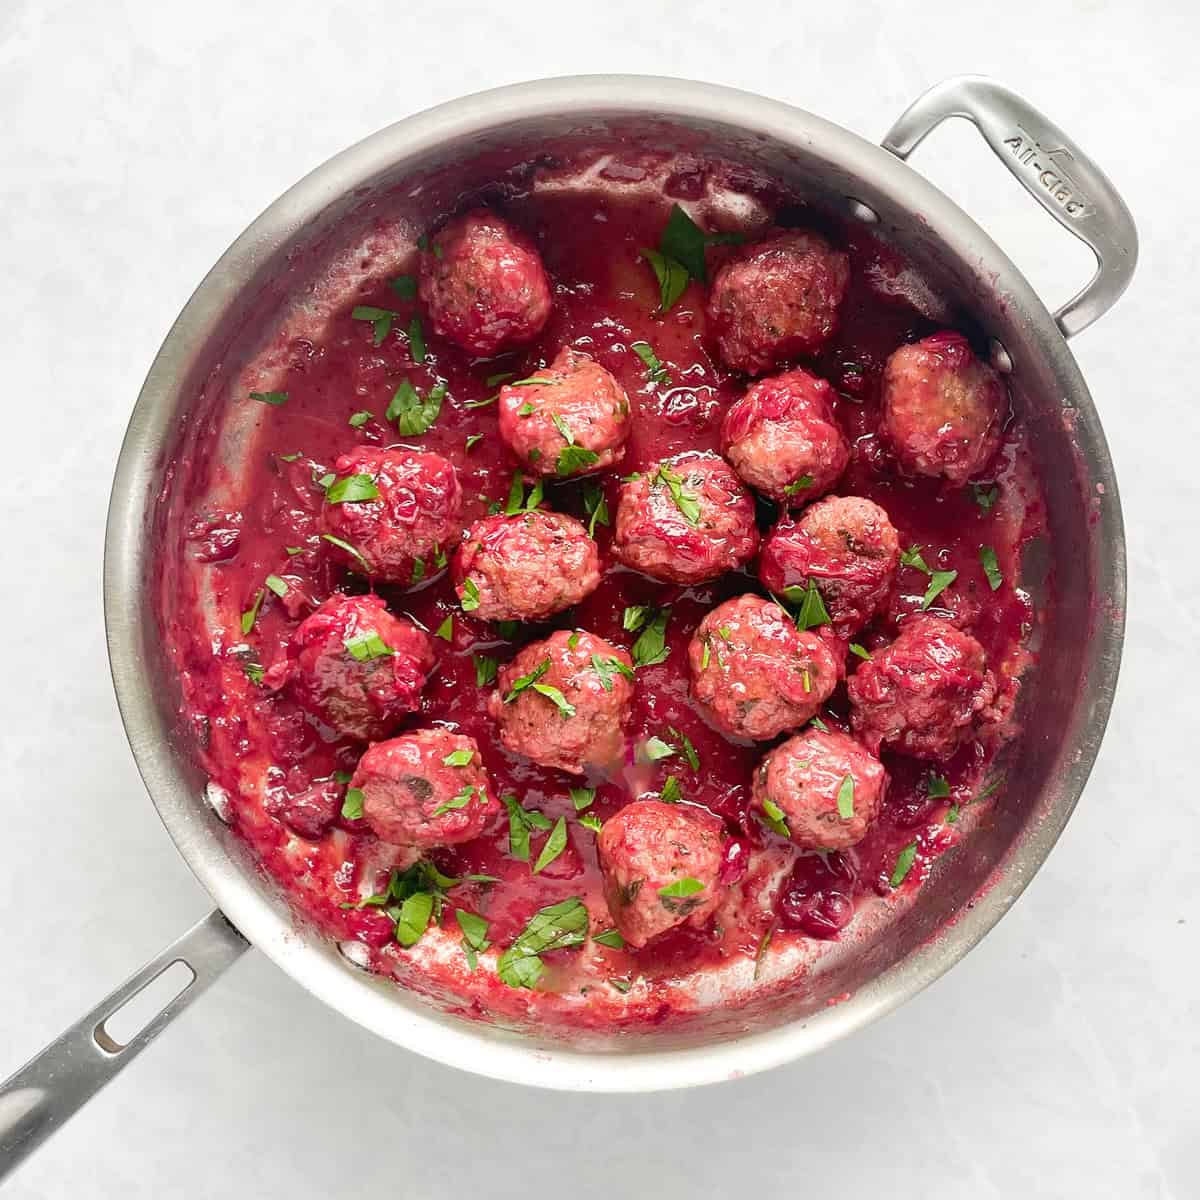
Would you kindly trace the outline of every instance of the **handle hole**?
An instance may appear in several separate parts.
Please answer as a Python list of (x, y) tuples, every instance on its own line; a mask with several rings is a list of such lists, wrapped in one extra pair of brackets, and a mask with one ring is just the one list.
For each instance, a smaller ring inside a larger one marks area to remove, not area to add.
[(170, 963), (95, 1027), (93, 1034), (95, 1042), (108, 1053), (120, 1053), (174, 1000), (197, 979), (194, 971), (185, 961), (177, 959)]

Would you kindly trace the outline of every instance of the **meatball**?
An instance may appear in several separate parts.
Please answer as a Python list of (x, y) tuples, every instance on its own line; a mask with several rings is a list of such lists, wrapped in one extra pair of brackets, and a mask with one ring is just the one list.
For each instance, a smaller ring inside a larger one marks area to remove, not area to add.
[(467, 532), (452, 564), (457, 594), (474, 616), (487, 620), (539, 621), (578, 603), (597, 588), (600, 580), (598, 548), (579, 520), (543, 509), (506, 516), (492, 516), (478, 521)]
[(367, 825), (381, 840), (393, 844), (424, 849), (468, 842), (483, 833), (499, 809), (474, 739), (439, 728), (425, 728), (374, 744), (361, 756), (349, 786), (362, 792), (362, 813)]
[(596, 843), (607, 904), (616, 927), (629, 946), (639, 948), (658, 935), (685, 923), (699, 927), (705, 923), (722, 900), (726, 887), (719, 879), (725, 839), (722, 822), (705, 810), (685, 804), (670, 804), (655, 800), (640, 800), (630, 803), (603, 824)]
[(759, 562), (759, 575), (766, 589), (777, 594), (813, 583), (821, 594), (835, 631), (843, 638), (850, 638), (887, 605), (898, 569), (900, 549), (897, 533), (883, 508), (863, 497), (826, 497), (805, 510), (798, 520), (784, 516), (765, 539)]
[(527, 469), (544, 476), (573, 476), (600, 470), (622, 461), (632, 422), (630, 405), (625, 391), (610, 372), (583, 353), (566, 346), (546, 369), (535, 372), (531, 378), (545, 382), (503, 386), (499, 398), (499, 426), (502, 439)]
[(976, 357), (965, 338), (955, 332), (941, 332), (899, 349), (890, 356), (883, 375), (881, 428), (902, 465), (924, 476), (942, 476), (959, 485), (986, 467), (999, 446), (1003, 420), (1008, 408), (1007, 389), (995, 371)]
[(709, 323), (715, 334), (721, 358), (729, 367), (759, 375), (796, 356), (817, 353), (835, 332), (839, 308), (849, 281), (849, 259), (814, 232), (777, 231), (744, 247), (718, 270), (712, 284), (707, 309)]
[(861, 740), (876, 754), (882, 744), (919, 759), (949, 760), (962, 743), (974, 735), (978, 724), (993, 719), (996, 682), (980, 643), (941, 618), (923, 615), (904, 620), (896, 639), (859, 666), (848, 682), (852, 727)]
[(713, 454), (695, 453), (660, 462), (622, 486), (617, 509), (612, 551), (623, 563), (656, 579), (687, 585), (708, 581), (739, 567), (753, 557), (759, 542), (753, 499), (725, 461)]
[(610, 771), (622, 763), (625, 746), (625, 728), (630, 718), (634, 688), (632, 661), (628, 653), (605, 640), (585, 632), (557, 631), (545, 640), (527, 645), (499, 672), (497, 690), (489, 697), (488, 712), (497, 723), (501, 743), (510, 751), (521, 754), (542, 765), (583, 775), (589, 767)]
[(721, 428), (721, 451), (748, 485), (784, 505), (800, 506), (830, 490), (846, 469), (850, 456), (850, 444), (834, 418), (833, 402), (837, 394), (828, 382), (804, 370), (798, 369), (754, 383), (743, 397), (728, 409)]
[(550, 284), (540, 256), (532, 241), (496, 214), (486, 209), (475, 209), (448, 223), (432, 240), (431, 250), (420, 258), (419, 295), (436, 333), (471, 353), (489, 357), (504, 348), (527, 344), (544, 328), (552, 307)]
[(422, 689), (436, 662), (430, 638), (412, 622), (393, 616), (377, 595), (348, 596), (335, 592), (295, 629), (289, 642), (287, 662), (272, 667), (265, 680), (271, 686), (287, 685), (300, 706), (343, 736), (367, 740), (381, 739), (408, 714), (418, 709)]
[(834, 690), (839, 678), (839, 662), (824, 637), (798, 630), (788, 614), (778, 604), (749, 593), (719, 605), (704, 617), (688, 648), (693, 697), (714, 725), (730, 735), (763, 741), (808, 722)]
[[(436, 565), (460, 538), (461, 489), (454, 466), (440, 455), (398, 448), (382, 449), (363, 447), (338, 458), (334, 466), (335, 482), (328, 488), (321, 518), (325, 532), (345, 545), (327, 541), (328, 550), (348, 567), (380, 579), (406, 584), (416, 583), (434, 573)], [(368, 500), (339, 499), (338, 483), (359, 476), (368, 478), (377, 494)]]
[(843, 850), (861, 841), (878, 814), (887, 789), (888, 776), (881, 762), (852, 738), (841, 732), (811, 729), (787, 740), (764, 756), (753, 775), (751, 803), (769, 825), (801, 848)]

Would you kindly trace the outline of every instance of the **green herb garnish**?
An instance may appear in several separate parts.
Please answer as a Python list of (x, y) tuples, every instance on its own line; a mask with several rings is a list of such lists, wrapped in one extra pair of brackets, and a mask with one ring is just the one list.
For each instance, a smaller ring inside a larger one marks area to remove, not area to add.
[(332, 504), (376, 500), (380, 494), (374, 479), (369, 474), (352, 474), (334, 481), (326, 490), (326, 501)]
[(285, 391), (269, 391), (265, 392), (249, 392), (250, 399), (272, 406), (278, 407), (284, 405), (287, 401), (290, 395)]

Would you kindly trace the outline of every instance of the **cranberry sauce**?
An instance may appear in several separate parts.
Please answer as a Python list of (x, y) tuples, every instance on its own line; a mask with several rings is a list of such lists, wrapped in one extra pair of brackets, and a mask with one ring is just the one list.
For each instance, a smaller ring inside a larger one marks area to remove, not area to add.
[[(287, 402), (261, 405), (246, 503), (240, 513), (192, 512), (182, 548), (227, 626), (217, 630), (167, 623), (209, 772), (230, 793), (233, 822), (302, 909), (335, 937), (357, 939), (376, 949), (375, 965), (391, 971), (406, 954), (391, 942), (392, 922), (378, 909), (342, 908), (378, 887), (389, 859), (362, 822), (340, 816), (344, 781), (361, 751), (307, 717), (284, 692), (272, 693), (256, 680), (284, 657), (289, 633), (331, 590), (366, 591), (367, 581), (332, 564), (317, 530), (323, 480), (337, 456), (357, 446), (405, 443), (441, 453), (456, 464), (465, 493), (464, 526), (507, 497), (515, 468), (497, 434), (494, 375), (531, 376), (567, 344), (586, 351), (614, 374), (628, 392), (636, 417), (625, 460), (599, 478), (613, 514), (619, 478), (686, 449), (718, 450), (720, 419), (747, 384), (715, 361), (705, 330), (703, 284), (693, 281), (671, 312), (657, 316), (658, 285), (638, 249), (657, 244), (669, 203), (563, 191), (536, 192), (509, 204), (509, 216), (535, 238), (555, 287), (553, 315), (538, 341), (526, 350), (479, 362), (428, 334), (423, 361), (409, 324), (421, 311), (404, 284), (350, 297), (319, 343), (295, 342), (277, 387)], [(686, 644), (705, 612), (722, 599), (761, 588), (752, 569), (690, 590), (662, 584), (613, 564), (607, 551), (612, 529), (595, 526), (606, 573), (596, 593), (549, 624), (505, 630), (461, 612), (446, 572), (433, 563), (417, 588), (378, 587), (391, 609), (435, 632), (439, 662), (412, 723), (445, 722), (478, 740), (497, 795), (511, 793), (552, 819), (567, 817), (567, 849), (539, 874), (511, 856), (506, 819), (475, 841), (430, 856), (447, 875), (485, 874), (500, 882), (457, 887), (441, 919), (457, 938), (453, 908), (470, 907), (488, 918), (491, 944), (506, 947), (538, 908), (573, 895), (585, 897), (596, 929), (605, 928), (593, 831), (581, 823), (567, 788), (581, 781), (506, 754), (496, 741), (474, 655), (507, 660), (518, 646), (555, 628), (581, 627), (628, 648), (636, 635), (622, 629), (628, 605), (670, 605), (666, 662), (639, 669), (627, 767), (621, 777), (600, 781), (590, 812), (601, 819), (675, 775), (685, 798), (724, 818), (732, 836), (725, 873), (749, 889), (769, 875), (746, 866), (767, 847), (788, 868), (784, 844), (748, 814), (750, 771), (767, 746), (735, 744), (709, 727), (689, 702)], [(837, 337), (810, 365), (838, 389), (837, 417), (853, 443), (852, 462), (835, 494), (861, 494), (885, 507), (905, 546), (920, 545), (928, 568), (959, 573), (932, 606), (977, 636), (1010, 694), (1025, 656), (1020, 646), (1035, 616), (1016, 583), (1020, 546), (1034, 531), (1040, 505), (1015, 419), (987, 486), (962, 488), (901, 476), (877, 435), (880, 375), (891, 350), (938, 327), (879, 282), (905, 271), (893, 252), (856, 228), (831, 233), (850, 255), (851, 281)], [(709, 932), (675, 931), (640, 952), (605, 949), (586, 964), (592, 976), (677, 979), (729, 956), (754, 956), (769, 928), (775, 947), (789, 939), (846, 937), (860, 896), (891, 893), (911, 858), (903, 887), (917, 886), (929, 861), (953, 842), (957, 811), (985, 786), (993, 746), (971, 743), (941, 769), (885, 754), (892, 782), (881, 816), (862, 843), (841, 853), (797, 855), (782, 885), (745, 901), (743, 923), (721, 917)], [(403, 378), (424, 394), (444, 384), (440, 416), (422, 437), (400, 439), (384, 413)], [(855, 639), (869, 651), (891, 640), (898, 619), (920, 608), (930, 576), (902, 565), (893, 607)], [(457, 969), (440, 982), (502, 1009), (506, 989)], [(546, 505), (584, 516), (583, 482), (547, 483)], [(542, 988), (578, 986), (569, 951), (552, 956)], [(642, 764), (635, 748), (654, 735), (679, 748), (671, 758)], [(992, 591), (978, 554), (980, 546), (993, 546), (1005, 582)], [(642, 340), (651, 346), (670, 379), (655, 381), (631, 345)], [(845, 686), (839, 686), (822, 719), (845, 729)], [(353, 318), (355, 304), (391, 311), (390, 323)], [(288, 584), (283, 598), (263, 587), (269, 574)], [(244, 636), (237, 618), (257, 605), (257, 618)], [(777, 513), (762, 501), (758, 521), (765, 532)], [(535, 859), (548, 834), (534, 831), (530, 856)], [(695, 749), (696, 767), (682, 750), (685, 737)], [(727, 249), (710, 249), (710, 270)], [(411, 260), (394, 274), (416, 274)]]

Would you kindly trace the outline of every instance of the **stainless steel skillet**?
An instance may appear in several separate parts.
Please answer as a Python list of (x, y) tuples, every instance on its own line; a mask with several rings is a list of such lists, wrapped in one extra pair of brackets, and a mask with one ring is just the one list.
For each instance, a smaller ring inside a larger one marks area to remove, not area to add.
[[(1106, 178), (1065, 134), (1018, 97), (991, 81), (963, 76), (935, 87), (905, 112), (879, 147), (806, 112), (750, 94), (700, 83), (647, 77), (594, 76), (539, 81), (466, 97), (391, 126), (324, 164), (279, 199), (248, 228), (203, 281), (168, 335), (139, 396), (117, 467), (105, 550), (105, 611), (113, 676), (129, 740), (150, 795), (178, 848), (219, 906), (13, 1076), (0, 1090), (0, 1176), (12, 1168), (132, 1058), (253, 942), (304, 986), (340, 1012), (400, 1045), (468, 1070), (525, 1083), (576, 1090), (627, 1091), (690, 1086), (758, 1071), (814, 1051), (890, 1010), (946, 971), (1000, 919), (1047, 856), (1078, 800), (1102, 737), (1116, 682), (1124, 625), (1125, 549), (1118, 491), (1099, 418), (1067, 342), (1115, 303), (1131, 277), (1138, 248), (1132, 218)], [(199, 385), (249, 324), (265, 293), (300, 280), (306, 251), (366, 198), (428, 171), (461, 170), (464, 187), (481, 152), (509, 146), (515, 162), (553, 136), (615, 125), (629, 138), (677, 129), (712, 152), (783, 179), (802, 179), (817, 203), (877, 226), (938, 288), (982, 324), (1030, 426), (1046, 492), (1056, 603), (1039, 664), (1026, 689), (1023, 736), (1010, 759), (1010, 786), (989, 822), (940, 863), (913, 906), (883, 939), (827, 971), (820, 989), (755, 1012), (747, 1026), (693, 1024), (687, 1031), (620, 1040), (599, 1052), (459, 1019), (351, 966), (334, 945), (299, 925), (204, 799), (205, 779), (179, 727), (177, 700), (156, 634), (154, 522), (167, 464), (185, 440)], [(1066, 306), (1051, 315), (1007, 257), (966, 214), (904, 162), (930, 130), (951, 115), (968, 118), (1030, 195), (1097, 255), (1096, 274)], [(105, 1026), (112, 1014), (175, 961), (188, 965), (192, 982), (124, 1046)]]

